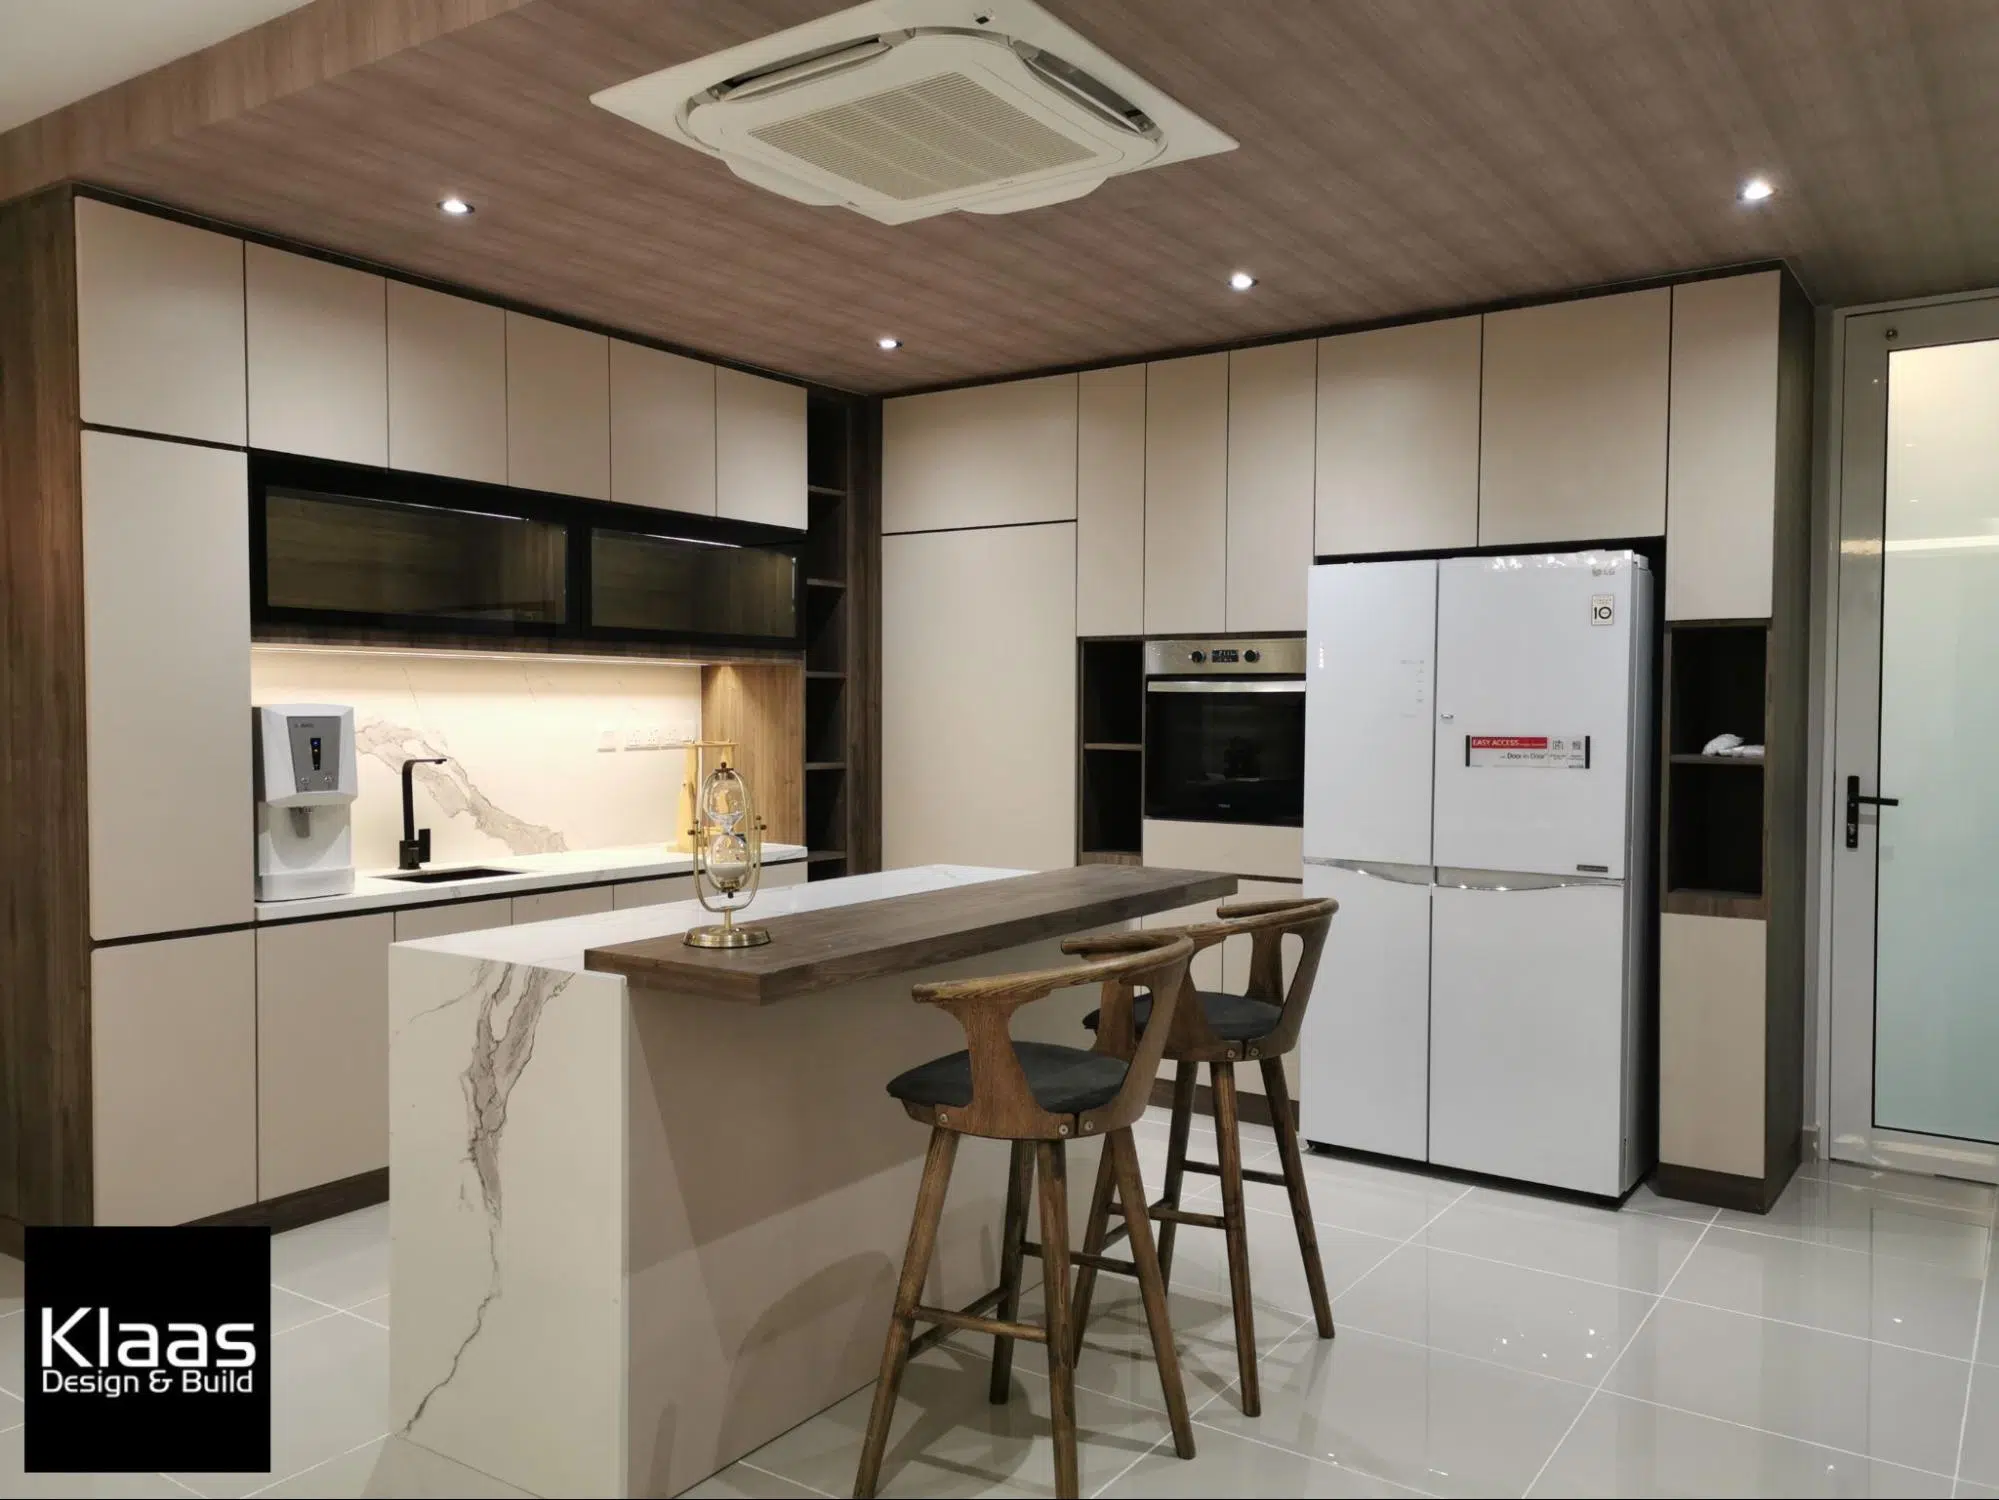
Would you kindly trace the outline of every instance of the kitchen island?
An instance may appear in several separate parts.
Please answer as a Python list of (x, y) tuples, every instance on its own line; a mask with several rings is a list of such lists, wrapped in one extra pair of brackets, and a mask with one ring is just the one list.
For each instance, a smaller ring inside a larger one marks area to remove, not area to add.
[[(764, 892), (749, 915), (772, 929), (769, 947), (725, 954), (688, 949), (677, 935), (707, 917), (694, 902), (649, 907), (396, 945), (391, 955), (392, 1424), (413, 1441), (542, 1495), (673, 1495), (867, 1382), (875, 1373), (928, 1136), (883, 1091), (896, 1072), (964, 1045), (954, 1020), (909, 998), (913, 983), (1061, 964), (1060, 939), (1233, 893), (1234, 876), (1106, 865), (1038, 873), (931, 865)], [(995, 1283), (1007, 1155), (1005, 1144), (968, 1140), (959, 1155), (927, 1300), (962, 1304)], [(1014, 1035), (1081, 1045), (1094, 991), (1073, 989), (1021, 1011)], [(1076, 1145), (1071, 1192), (1088, 1193), (1095, 1142)]]

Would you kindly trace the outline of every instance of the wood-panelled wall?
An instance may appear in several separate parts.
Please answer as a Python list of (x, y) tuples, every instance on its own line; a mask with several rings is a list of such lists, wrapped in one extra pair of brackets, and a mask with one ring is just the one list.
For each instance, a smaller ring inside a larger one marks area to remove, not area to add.
[(802, 665), (795, 663), (713, 665), (702, 668), (702, 734), (705, 739), (734, 741), (737, 747), (737, 766), (747, 781), (769, 842), (804, 844), (804, 681)]
[(854, 413), (849, 450), (847, 556), (848, 603), (848, 825), (846, 873), (855, 874), (879, 872), (882, 862), (882, 548), (881, 493), (882, 402), (870, 398)]
[(0, 1008), (0, 1215), (9, 1241), (22, 1223), (90, 1223), (92, 1153), (82, 523), (72, 210), (68, 189), (58, 189), (0, 208), (0, 630)]

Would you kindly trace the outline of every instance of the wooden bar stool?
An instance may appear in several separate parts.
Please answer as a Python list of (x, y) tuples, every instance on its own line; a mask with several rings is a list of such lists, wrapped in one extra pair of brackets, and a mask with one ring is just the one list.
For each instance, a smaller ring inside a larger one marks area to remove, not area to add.
[[(1198, 991), (1189, 976), (1169, 1018), (1165, 1057), (1177, 1064), (1162, 1198), (1148, 1210), (1161, 1224), (1156, 1255), (1168, 1279), (1176, 1229), (1182, 1225), (1221, 1229), (1226, 1236), (1243, 1412), (1251, 1417), (1261, 1414), (1243, 1188), (1244, 1180), (1286, 1187), (1320, 1338), (1335, 1334), (1304, 1174), (1296, 1122), (1281, 1059), (1295, 1047), (1337, 901), (1327, 898), (1238, 903), (1221, 906), (1216, 921), (1181, 929), (1199, 952), (1235, 935), (1250, 935), (1253, 944), (1245, 995)], [(1079, 1351), (1098, 1269), (1123, 1269), (1104, 1259), (1103, 1249), (1121, 1233), (1109, 1224), (1113, 1190), (1128, 1223), (1132, 1190), (1100, 1169), (1080, 1262), (1072, 1322)], [(1242, 1167), (1235, 1064), (1258, 1061), (1279, 1147), (1280, 1173)], [(1150, 1046), (1158, 1029), (1146, 1000), (1139, 999), (1124, 1017), (1106, 1010), (1084, 1021), (1097, 1031), (1099, 1049), (1127, 1056)], [(1219, 1161), (1188, 1161), (1187, 1144), (1200, 1063), (1209, 1065)], [(1217, 1175), (1222, 1183), (1223, 1214), (1192, 1213), (1179, 1207), (1186, 1172)], [(1283, 938), (1296, 932), (1302, 945), (1289, 987), (1283, 982)]]
[[(1057, 1496), (1075, 1497), (1079, 1490), (1073, 1386), (1070, 1265), (1065, 1143), (1079, 1137), (1103, 1137), (1103, 1172), (1121, 1185), (1133, 1260), (1103, 1263), (1138, 1277), (1177, 1452), (1194, 1457), (1192, 1430), (1167, 1314), (1164, 1281), (1146, 1215), (1130, 1126), (1146, 1107), (1168, 1033), (1160, 1027), (1135, 1047), (1112, 1053), (1101, 1034), (1095, 1051), (1010, 1039), (1011, 1013), (1062, 988), (1098, 982), (1103, 1015), (1122, 1019), (1128, 1035), (1135, 988), (1146, 988), (1169, 1013), (1182, 990), (1194, 943), (1178, 933), (1157, 930), (1071, 940), (1064, 949), (1094, 960), (1074, 967), (916, 986), (913, 997), (949, 1011), (964, 1029), (969, 1048), (906, 1071), (887, 1086), (912, 1118), (933, 1128), (854, 1492), (857, 1497), (874, 1496), (902, 1375), (910, 1356), (958, 1328), (995, 1336), (989, 1399), (1007, 1402), (1014, 1340), (1042, 1341), (1047, 1348)], [(958, 1141), (965, 1134), (1013, 1142), (999, 1286), (957, 1311), (923, 1305), (919, 1301), (931, 1260)], [(1044, 1267), (1045, 1324), (1017, 1321), (1023, 1257), (1038, 1248)], [(1039, 1176), (1040, 1246), (1026, 1240), (1027, 1199)], [(911, 1336), (918, 1321), (936, 1325), (919, 1338)]]

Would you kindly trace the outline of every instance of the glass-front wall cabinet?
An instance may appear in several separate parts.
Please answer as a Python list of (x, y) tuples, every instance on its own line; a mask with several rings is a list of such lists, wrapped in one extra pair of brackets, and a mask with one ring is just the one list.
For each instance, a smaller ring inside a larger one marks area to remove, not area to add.
[(485, 485), (315, 461), (254, 454), (251, 474), (252, 600), (259, 624), (339, 633), (381, 631), (414, 636), (529, 636), (555, 640), (802, 649), (802, 533), (748, 523), (651, 511)]

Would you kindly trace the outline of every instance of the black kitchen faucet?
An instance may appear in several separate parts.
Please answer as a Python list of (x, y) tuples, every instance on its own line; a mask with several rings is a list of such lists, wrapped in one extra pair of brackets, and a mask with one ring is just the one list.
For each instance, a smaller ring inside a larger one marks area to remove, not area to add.
[(401, 769), (403, 836), (399, 844), (399, 869), (405, 871), (419, 870), (430, 858), (431, 829), (415, 829), (413, 771), (418, 764), (447, 764), (447, 757), (412, 757), (403, 762)]

